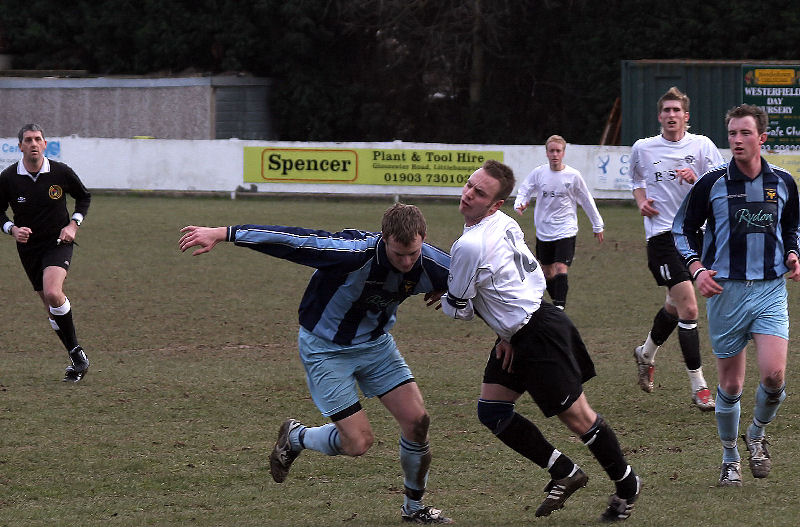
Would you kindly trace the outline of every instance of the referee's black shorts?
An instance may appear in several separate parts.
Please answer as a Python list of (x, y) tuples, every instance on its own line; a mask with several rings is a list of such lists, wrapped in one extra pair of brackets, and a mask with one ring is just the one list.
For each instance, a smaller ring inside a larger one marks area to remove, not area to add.
[(658, 285), (665, 286), (670, 288), (677, 284), (691, 279), (691, 275), (686, 267), (680, 254), (675, 246), (672, 232), (668, 231), (652, 237), (647, 242), (647, 246), (648, 266)]
[(564, 312), (547, 302), (542, 302), (540, 308), (534, 313), (529, 322), (511, 338), (514, 355), (511, 373), (502, 369), (502, 364), (492, 349), (484, 372), (483, 383), (499, 384), (518, 393), (529, 392), (545, 416), (550, 417), (559, 414), (568, 409), (583, 392), (582, 384), (596, 375), (594, 365), (576, 327)]
[(52, 266), (61, 267), (68, 271), (73, 255), (73, 244), (56, 244), (55, 239), (44, 243), (39, 243), (35, 245), (28, 246), (28, 244), (17, 244), (18, 251), (21, 263), (33, 287), (34, 291), (38, 292), (43, 290), (43, 272), (46, 267)]

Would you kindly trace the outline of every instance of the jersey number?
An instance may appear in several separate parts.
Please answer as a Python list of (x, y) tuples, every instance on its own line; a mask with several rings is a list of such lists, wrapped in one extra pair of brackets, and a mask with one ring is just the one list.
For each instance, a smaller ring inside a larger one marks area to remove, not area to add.
[(525, 281), (525, 272), (530, 273), (537, 269), (537, 262), (529, 260), (527, 256), (520, 253), (516, 246), (513, 234), (511, 230), (507, 230), (506, 235), (506, 239), (509, 243), (514, 254), (514, 261), (519, 272), (521, 281)]

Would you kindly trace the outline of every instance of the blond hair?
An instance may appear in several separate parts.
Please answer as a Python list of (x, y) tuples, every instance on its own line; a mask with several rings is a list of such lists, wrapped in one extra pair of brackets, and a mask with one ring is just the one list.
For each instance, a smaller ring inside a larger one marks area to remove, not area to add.
[(690, 100), (687, 95), (679, 90), (676, 86), (673, 86), (659, 98), (657, 106), (659, 114), (662, 111), (664, 102), (670, 100), (679, 101), (684, 112), (689, 112), (690, 104)]
[(566, 141), (562, 136), (558, 135), (550, 135), (545, 142), (545, 146), (547, 149), (547, 145), (551, 142), (555, 142), (561, 144), (564, 149), (566, 149), (567, 142)]

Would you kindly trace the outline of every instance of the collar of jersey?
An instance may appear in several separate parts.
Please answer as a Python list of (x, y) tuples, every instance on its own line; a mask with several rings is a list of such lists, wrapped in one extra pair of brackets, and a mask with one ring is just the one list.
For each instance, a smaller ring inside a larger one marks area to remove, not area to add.
[[(26, 175), (33, 178), (34, 176), (27, 171), (22, 160), (18, 161), (17, 173), (20, 175)], [(50, 172), (50, 163), (48, 158), (44, 156), (44, 160), (41, 169), (36, 176), (46, 173)]]
[[(732, 181), (750, 181), (750, 178), (741, 172), (733, 159), (728, 164), (728, 179)], [(763, 156), (761, 158), (761, 171), (755, 179), (764, 175), (765, 174), (773, 172), (769, 164)]]

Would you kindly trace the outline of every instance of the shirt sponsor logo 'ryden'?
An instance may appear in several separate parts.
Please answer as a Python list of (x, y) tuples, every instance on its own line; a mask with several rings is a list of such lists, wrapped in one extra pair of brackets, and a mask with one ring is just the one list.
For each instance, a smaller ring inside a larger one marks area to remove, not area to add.
[(51, 185), (49, 188), (48, 193), (50, 198), (54, 200), (56, 200), (60, 199), (63, 195), (63, 189), (58, 185)]
[(733, 214), (735, 221), (732, 227), (735, 232), (754, 233), (775, 232), (776, 227), (777, 209), (777, 204), (773, 203), (750, 203), (745, 206), (736, 210)]
[(750, 225), (758, 227), (765, 228), (772, 224), (774, 218), (772, 214), (763, 212), (762, 209), (756, 212), (752, 212), (746, 209), (742, 209), (736, 212), (737, 220), (740, 222), (744, 222)]

